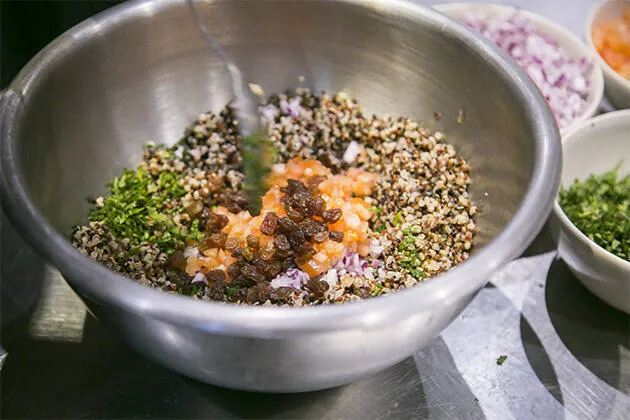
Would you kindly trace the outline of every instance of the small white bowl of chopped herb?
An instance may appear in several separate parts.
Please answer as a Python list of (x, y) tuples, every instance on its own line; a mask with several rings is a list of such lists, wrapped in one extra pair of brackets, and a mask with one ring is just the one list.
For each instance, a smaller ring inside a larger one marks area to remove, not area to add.
[(433, 6), (436, 10), (463, 23), (482, 35), (504, 51), (522, 67), (536, 84), (546, 99), (562, 132), (574, 125), (592, 117), (597, 113), (604, 91), (604, 78), (595, 54), (575, 35), (561, 25), (532, 12), (510, 6), (485, 3), (453, 3)]
[(553, 210), (552, 220), (558, 243), (558, 253), (578, 279), (594, 294), (617, 309), (630, 313), (630, 135), (630, 109), (601, 115), (583, 122), (567, 131), (563, 140), (563, 167), (560, 193)]

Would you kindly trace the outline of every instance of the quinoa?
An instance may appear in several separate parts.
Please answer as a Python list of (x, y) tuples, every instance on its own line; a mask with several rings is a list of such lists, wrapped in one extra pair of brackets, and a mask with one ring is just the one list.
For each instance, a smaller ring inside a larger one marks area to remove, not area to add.
[[(376, 179), (367, 196), (354, 196), (370, 211), (364, 230), (370, 246), (346, 253), (322, 272), (311, 276), (302, 271), (304, 264), (316, 255), (318, 243), (347, 244), (344, 233), (333, 228), (344, 214), (340, 208), (327, 207), (318, 186), (326, 176), (308, 176), (303, 182), (289, 179), (289, 186), (281, 188), (286, 217), (268, 213), (258, 226), (262, 235), (274, 238), (266, 247), (259, 243), (260, 236), (248, 235), (245, 243), (240, 243), (223, 230), (236, 215), (242, 215), (247, 208), (238, 124), (227, 105), (220, 113), (205, 112), (186, 130), (183, 138), (172, 147), (146, 145), (142, 162), (135, 172), (129, 171), (110, 184), (109, 193), (96, 199), (87, 223), (74, 228), (72, 242), (81, 252), (102, 264), (145, 285), (202, 299), (245, 304), (297, 306), (349, 302), (394, 292), (446, 271), (470, 257), (476, 227), (474, 220), (477, 210), (469, 197), (470, 167), (439, 132), (433, 133), (409, 119), (364, 114), (356, 101), (343, 93), (332, 95), (311, 93), (308, 89), (297, 89), (294, 95), (272, 95), (261, 112), (268, 125), (268, 135), (275, 148), (277, 164), (286, 164), (299, 159), (320, 162), (332, 176), (350, 173), (372, 175)], [(233, 263), (208, 270), (190, 272), (190, 261), (206, 249)], [(219, 212), (220, 208), (227, 209), (227, 215)]]

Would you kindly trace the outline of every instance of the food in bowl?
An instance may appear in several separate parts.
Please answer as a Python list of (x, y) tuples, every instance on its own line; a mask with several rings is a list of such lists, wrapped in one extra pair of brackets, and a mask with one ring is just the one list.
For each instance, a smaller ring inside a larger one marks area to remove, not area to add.
[(507, 16), (495, 16), (479, 12), (470, 12), (461, 16), (460, 20), (505, 51), (526, 71), (545, 97), (556, 119), (558, 126), (562, 129), (566, 128), (585, 113), (590, 86), (588, 75), (593, 67), (592, 61), (586, 57), (575, 58), (570, 55), (549, 35), (537, 29), (537, 27), (518, 11)]
[(593, 44), (599, 54), (612, 69), (625, 78), (630, 80), (630, 7), (623, 12), (621, 19), (593, 25), (591, 34)]
[(570, 187), (561, 189), (559, 202), (563, 211), (571, 221), (579, 230), (605, 250), (620, 258), (630, 262), (630, 174), (620, 179), (617, 168), (600, 175), (592, 175), (583, 181), (576, 180)]
[(237, 124), (228, 106), (219, 113), (206, 112), (188, 129), (184, 138), (172, 147), (147, 145), (140, 167), (126, 171), (109, 184), (108, 194), (95, 199), (88, 223), (74, 228), (73, 243), (82, 253), (143, 284), (204, 299), (258, 305), (268, 304), (297, 306), (354, 301), (406, 288), (454, 267), (469, 257), (476, 228), (474, 218), (477, 211), (469, 195), (470, 167), (440, 133), (432, 133), (409, 119), (364, 114), (357, 102), (344, 93), (314, 95), (307, 89), (297, 89), (295, 95), (273, 95), (261, 111), (267, 122), (269, 139), (273, 142), (277, 161), (264, 181), (268, 189), (262, 200), (261, 214), (250, 214), (242, 187), (244, 177)]

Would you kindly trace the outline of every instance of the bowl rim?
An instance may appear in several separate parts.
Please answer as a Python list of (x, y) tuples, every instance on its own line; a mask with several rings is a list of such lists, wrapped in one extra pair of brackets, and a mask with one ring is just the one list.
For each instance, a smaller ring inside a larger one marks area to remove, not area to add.
[[(609, 65), (599, 53), (594, 45), (592, 38), (592, 30), (595, 19), (603, 6), (609, 3), (612, 0), (602, 0), (592, 6), (586, 21), (585, 31), (584, 35), (586, 44), (594, 53), (604, 73), (606, 74), (630, 93), (630, 81), (622, 76)], [(630, 2), (627, 2), (629, 8), (630, 6)]]
[[(553, 210), (560, 222), (562, 227), (566, 229), (583, 243), (588, 244), (591, 249), (596, 253), (596, 256), (609, 262), (617, 266), (630, 273), (630, 261), (627, 261), (613, 254), (602, 247), (581, 231), (570, 219), (563, 210), (559, 202), (559, 197), (555, 197)], [(570, 129), (563, 138), (563, 150), (567, 149), (577, 142), (578, 134), (592, 130), (597, 130), (597, 127), (603, 124), (615, 126), (626, 125), (630, 132), (630, 109), (611, 112), (599, 115), (580, 124)]]
[(593, 64), (590, 71), (589, 80), (596, 82), (589, 86), (589, 93), (587, 96), (586, 105), (581, 114), (571, 121), (569, 125), (561, 130), (563, 138), (566, 131), (581, 122), (589, 119), (597, 113), (604, 96), (605, 82), (602, 68), (597, 64), (598, 54), (589, 48), (589, 46), (575, 34), (567, 28), (560, 24), (548, 18), (530, 10), (519, 6), (482, 2), (456, 2), (439, 4), (432, 6), (437, 10), (443, 13), (447, 14), (470, 9), (482, 9), (499, 11), (504, 12), (513, 11), (517, 11), (528, 19), (561, 35), (564, 39), (554, 39), (561, 47), (569, 42), (581, 50), (581, 55), (586, 58), (591, 60)]
[(25, 66), (1, 98), (4, 103), (0, 117), (0, 190), (7, 215), (20, 234), (42, 255), (52, 262), (86, 300), (116, 307), (121, 310), (188, 328), (196, 328), (215, 334), (267, 338), (275, 338), (352, 329), (359, 330), (385, 327), (439, 304), (447, 305), (465, 296), (471, 296), (487, 282), (489, 276), (505, 263), (521, 254), (542, 228), (551, 211), (560, 183), (561, 153), (560, 132), (542, 94), (520, 67), (509, 60), (507, 54), (460, 23), (428, 7), (419, 5), (407, 0), (341, 0), (346, 4), (421, 22), (440, 31), (486, 58), (487, 65), (501, 75), (505, 84), (513, 89), (518, 102), (523, 104), (523, 114), (531, 127), (534, 144), (532, 171), (523, 196), (515, 212), (499, 233), (467, 260), (450, 271), (393, 294), (353, 303), (298, 308), (239, 305), (197, 300), (147, 287), (111, 270), (82, 254), (46, 220), (30, 198), (21, 168), (17, 142), (21, 119), (30, 90), (39, 82), (47, 64), (83, 45), (94, 35), (153, 12), (183, 4), (185, 0), (137, 0), (118, 5), (80, 23), (50, 43)]

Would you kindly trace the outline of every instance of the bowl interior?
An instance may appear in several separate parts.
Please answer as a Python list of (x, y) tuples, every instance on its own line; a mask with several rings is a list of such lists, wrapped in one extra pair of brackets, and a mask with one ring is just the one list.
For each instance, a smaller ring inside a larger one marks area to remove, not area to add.
[(563, 167), (561, 181), (562, 187), (567, 188), (576, 180), (583, 180), (592, 174), (600, 174), (611, 170), (621, 162), (619, 173), (622, 177), (630, 172), (630, 116), (630, 112), (623, 111), (605, 115), (590, 122), (581, 129), (577, 129), (566, 138), (563, 147)]
[[(498, 66), (471, 49), (440, 24), (417, 15), (411, 7), (366, 2), (216, 1), (198, 4), (202, 18), (247, 77), (262, 86), (268, 94), (297, 86), (301, 75), (311, 89), (345, 90), (358, 99), (367, 113), (413, 116), (431, 128), (442, 130), (472, 166), (472, 196), (481, 209), (477, 245), (484, 245), (508, 223), (521, 203), (533, 173), (537, 123), (525, 104), (532, 101), (527, 92), (517, 90), (512, 80)], [(221, 60), (207, 48), (183, 1), (139, 3), (124, 18), (106, 14), (96, 18), (100, 25), (88, 25), (60, 38), (53, 58), (32, 65), (23, 72), (33, 76), (19, 78), (12, 88), (24, 91), (24, 106), (17, 133), (22, 169), (33, 200), (51, 224), (66, 235), (73, 225), (84, 220), (88, 207), (86, 198), (104, 192), (104, 185), (124, 168), (138, 164), (143, 142), (173, 143), (182, 136), (184, 128), (203, 111), (221, 109), (230, 98), (230, 81)], [(434, 120), (434, 112), (442, 113), (439, 121)]]

